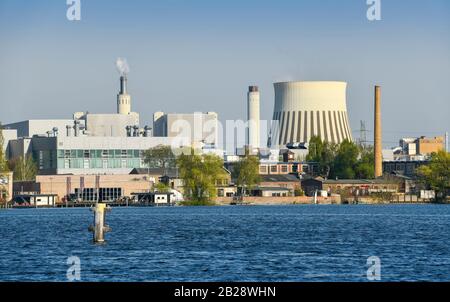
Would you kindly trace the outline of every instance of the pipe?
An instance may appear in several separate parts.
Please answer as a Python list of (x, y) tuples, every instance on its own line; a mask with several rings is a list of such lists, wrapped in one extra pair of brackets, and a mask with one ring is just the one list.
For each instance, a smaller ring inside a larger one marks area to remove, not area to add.
[(125, 95), (123, 94), (127, 94), (127, 79), (126, 75), (120, 77), (120, 94)]

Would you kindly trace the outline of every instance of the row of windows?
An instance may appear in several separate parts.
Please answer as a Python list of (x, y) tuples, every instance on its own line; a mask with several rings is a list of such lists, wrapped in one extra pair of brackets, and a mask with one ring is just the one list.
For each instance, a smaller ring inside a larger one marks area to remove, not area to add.
[(143, 150), (58, 150), (58, 158), (141, 158), (145, 155)]
[(61, 169), (108, 169), (127, 168), (131, 169), (136, 168), (143, 168), (147, 167), (143, 160), (138, 158), (139, 159), (131, 159), (58, 159), (58, 168)]
[(270, 173), (296, 173), (300, 171), (301, 171), (302, 168), (297, 165), (269, 165), (271, 166), (265, 165), (260, 165), (260, 173), (265, 174), (267, 174), (270, 169)]
[(97, 190), (93, 188), (86, 188), (82, 190), (76, 187), (75, 191), (75, 195), (77, 199), (80, 199), (84, 201), (114, 201), (122, 197), (122, 188), (100, 188), (97, 194)]

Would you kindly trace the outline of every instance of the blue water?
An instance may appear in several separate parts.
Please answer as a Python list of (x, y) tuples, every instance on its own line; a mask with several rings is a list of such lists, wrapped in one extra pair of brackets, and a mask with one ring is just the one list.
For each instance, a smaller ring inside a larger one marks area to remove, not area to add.
[(92, 213), (87, 209), (29, 209), (0, 211), (0, 281), (66, 281), (67, 261), (68, 256), (78, 256), (81, 261), (81, 281), (366, 281), (367, 257), (378, 256), (381, 260), (381, 271), (382, 281), (450, 281), (450, 207), (434, 205), (403, 205), (398, 206), (302, 206), (268, 207), (204, 207), (142, 208), (115, 208), (107, 215), (107, 222), (112, 228), (105, 245), (94, 245), (87, 229), (92, 222)]

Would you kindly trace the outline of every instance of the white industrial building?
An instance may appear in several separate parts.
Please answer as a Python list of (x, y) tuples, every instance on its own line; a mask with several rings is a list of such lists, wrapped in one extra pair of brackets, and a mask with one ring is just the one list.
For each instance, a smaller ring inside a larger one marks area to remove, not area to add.
[[(221, 151), (215, 149), (217, 141), (217, 113), (195, 114), (169, 114), (157, 113), (154, 125), (157, 129), (153, 134), (150, 126), (140, 127), (139, 114), (131, 111), (131, 97), (128, 93), (126, 73), (120, 77), (120, 91), (117, 97), (117, 114), (94, 114), (87, 112), (75, 112), (72, 119), (42, 120), (29, 120), (5, 125), (2, 131), (5, 141), (4, 148), (9, 159), (15, 159), (21, 156), (32, 155), (39, 167), (39, 174), (43, 175), (62, 174), (128, 174), (135, 168), (143, 168), (147, 167), (144, 161), (144, 151), (159, 145), (166, 145), (174, 147), (189, 147), (194, 146), (198, 149), (204, 148), (204, 152), (223, 155)], [(184, 139), (180, 140), (175, 128), (176, 124), (182, 125), (186, 121), (191, 129), (188, 133), (189, 140)], [(203, 128), (199, 132), (196, 127), (198, 120)]]
[(218, 145), (219, 130), (218, 121), (218, 116), (215, 112), (183, 114), (177, 113), (173, 113), (155, 112), (153, 119), (153, 137), (167, 137), (181, 141), (188, 146), (194, 145), (200, 143), (210, 146), (215, 147)]

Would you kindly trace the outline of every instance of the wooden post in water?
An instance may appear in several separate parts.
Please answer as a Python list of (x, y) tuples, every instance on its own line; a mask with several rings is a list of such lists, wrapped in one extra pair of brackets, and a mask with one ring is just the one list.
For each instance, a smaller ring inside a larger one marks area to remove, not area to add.
[(93, 241), (96, 243), (102, 243), (105, 241), (104, 238), (104, 233), (112, 231), (111, 230), (110, 226), (105, 225), (105, 213), (111, 210), (110, 208), (105, 205), (107, 204), (102, 203), (98, 203), (95, 207), (90, 209), (94, 212), (94, 225), (89, 227), (89, 231), (93, 232)]

